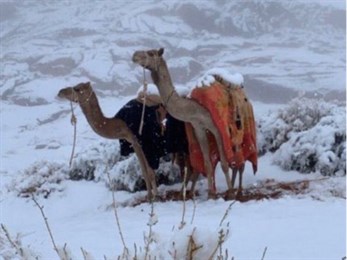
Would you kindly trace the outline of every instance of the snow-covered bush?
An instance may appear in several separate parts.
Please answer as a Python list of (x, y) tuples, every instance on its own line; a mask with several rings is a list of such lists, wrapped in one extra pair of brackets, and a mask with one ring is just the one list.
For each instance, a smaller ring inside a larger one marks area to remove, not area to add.
[(265, 118), (261, 119), (258, 123), (258, 141), (259, 153), (263, 154), (268, 151), (274, 152), (274, 162), (287, 170), (294, 170), (305, 173), (317, 171), (324, 175), (346, 175), (346, 114), (345, 107), (315, 99), (297, 98), (290, 103), (285, 109), (281, 109), (278, 113), (274, 113)]
[(114, 141), (106, 141), (104, 142), (100, 142), (93, 144), (75, 156), (71, 170), (69, 172), (70, 179), (75, 180), (85, 179), (88, 180), (94, 180), (98, 181), (103, 178), (104, 174), (107, 169), (110, 169), (121, 159), (119, 143)]
[[(146, 189), (139, 162), (135, 154), (132, 154), (126, 157), (120, 156), (120, 147), (118, 142), (112, 141), (105, 141), (91, 145), (87, 150), (77, 154), (71, 170), (69, 170), (70, 179), (77, 180), (82, 179), (100, 181), (105, 181), (108, 187), (115, 190), (124, 190), (132, 192)], [(156, 173), (157, 185), (163, 184), (170, 185), (180, 181), (179, 169), (171, 163), (162, 159)], [(107, 174), (109, 173), (111, 181), (110, 185)]]
[[(106, 181), (108, 188), (115, 190), (120, 190), (135, 191), (142, 190), (146, 189), (145, 183), (142, 177), (140, 165), (138, 161), (136, 156), (132, 155), (128, 157), (118, 161), (118, 162), (109, 168), (108, 172), (110, 176), (111, 182), (110, 184), (108, 180)], [(106, 173), (103, 174), (106, 175)]]
[[(26, 169), (16, 174), (11, 183), (7, 186), (7, 190), (21, 197), (30, 197), (31, 195), (47, 197), (53, 192), (62, 192), (65, 188), (63, 181), (68, 180), (81, 180), (81, 179), (105, 182), (108, 188), (116, 190), (124, 190), (132, 192), (146, 189), (139, 162), (135, 154), (125, 157), (121, 157), (120, 155), (118, 142), (106, 142), (108, 141), (94, 144), (75, 156), (71, 170), (66, 163), (65, 165), (46, 161), (38, 161)], [(163, 184), (170, 185), (180, 181), (180, 173), (178, 167), (170, 162), (162, 159), (160, 165), (156, 172), (157, 185)], [(110, 176), (111, 184), (109, 182), (107, 172)]]
[(64, 180), (68, 179), (67, 169), (66, 165), (44, 161), (36, 162), (28, 168), (16, 175), (14, 179), (10, 183), (7, 187), (9, 192), (14, 192), (17, 196), (24, 197), (29, 197), (32, 195), (38, 196), (42, 196), (46, 199), (52, 192), (59, 192), (64, 191), (65, 187), (63, 183)]
[[(132, 192), (146, 189), (145, 182), (143, 178), (139, 162), (136, 156), (133, 154), (128, 157), (122, 158), (114, 165), (108, 170), (111, 180), (111, 184), (108, 184), (108, 187), (115, 190), (126, 190)], [(159, 167), (155, 172), (156, 174), (156, 182), (158, 186), (161, 184), (169, 185), (180, 182), (180, 174), (178, 166), (174, 165), (170, 162), (163, 159), (161, 159)]]
[[(149, 259), (228, 259), (222, 257), (225, 253), (223, 247), (223, 243), (228, 239), (230, 234), (229, 227), (226, 226), (220, 227), (215, 230), (210, 229), (206, 226), (202, 227), (189, 224), (180, 229), (176, 227), (169, 236), (154, 232), (152, 233), (153, 241), (147, 252), (145, 249), (138, 247), (136, 254), (131, 252), (132, 257), (138, 259)], [(220, 248), (222, 248), (222, 252), (220, 252)]]
[(9, 233), (5, 226), (1, 223), (0, 236), (0, 255), (4, 260), (9, 259), (16, 260), (16, 259), (20, 260), (22, 259), (31, 260), (38, 259), (38, 255), (29, 247), (23, 246), (22, 241), (22, 235), (17, 233), (16, 237), (12, 237)]

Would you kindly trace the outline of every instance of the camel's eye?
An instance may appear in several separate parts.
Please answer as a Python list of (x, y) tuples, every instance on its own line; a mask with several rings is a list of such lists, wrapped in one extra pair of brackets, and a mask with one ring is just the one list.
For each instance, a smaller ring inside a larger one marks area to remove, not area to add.
[(149, 52), (149, 56), (152, 57), (154, 56), (154, 53), (153, 52)]
[(75, 91), (79, 93), (83, 93), (82, 92), (80, 87), (77, 87), (73, 89), (75, 90)]

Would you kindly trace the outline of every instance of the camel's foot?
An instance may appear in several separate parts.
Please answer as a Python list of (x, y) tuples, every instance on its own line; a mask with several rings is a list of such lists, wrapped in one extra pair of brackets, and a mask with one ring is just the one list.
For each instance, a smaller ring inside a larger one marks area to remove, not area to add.
[(157, 202), (161, 200), (160, 196), (158, 195), (150, 195), (152, 196), (147, 196), (147, 201), (148, 203)]
[(147, 194), (147, 201), (150, 202), (153, 200), (154, 196), (151, 194)]
[(217, 195), (216, 192), (209, 191), (208, 194), (208, 199), (213, 199), (213, 200), (217, 199)]
[(156, 192), (151, 191), (147, 193), (147, 200), (148, 202), (157, 201), (159, 197), (158, 193)]
[(239, 199), (243, 197), (243, 190), (242, 189), (238, 189), (237, 193), (236, 194), (236, 199)]
[(235, 193), (234, 189), (230, 189), (225, 192), (225, 197), (224, 195), (225, 200), (234, 200), (236, 196), (235, 197)]
[(184, 195), (183, 191), (180, 192), (180, 199), (183, 200), (188, 200), (193, 198), (194, 197), (194, 193), (196, 192), (189, 190), (187, 190)]

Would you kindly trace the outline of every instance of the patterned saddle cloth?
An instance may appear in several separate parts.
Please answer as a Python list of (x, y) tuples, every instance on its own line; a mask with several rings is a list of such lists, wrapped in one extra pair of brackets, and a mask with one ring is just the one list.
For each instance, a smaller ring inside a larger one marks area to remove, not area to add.
[[(229, 165), (238, 167), (246, 161), (250, 161), (252, 163), (254, 174), (257, 170), (257, 157), (256, 134), (256, 129), (252, 105), (246, 96), (243, 88), (232, 84), (226, 85), (222, 84), (218, 81), (215, 81), (208, 86), (199, 87), (194, 89), (191, 94), (191, 98), (195, 100), (209, 111), (215, 124), (221, 135), (223, 142), (224, 152)], [(189, 148), (190, 158), (193, 169), (205, 175), (206, 173), (204, 166), (202, 153), (191, 124), (186, 123), (186, 131), (189, 144)], [(216, 141), (212, 135), (208, 132), (208, 137), (210, 149), (210, 158), (214, 170), (220, 158), (217, 147)]]

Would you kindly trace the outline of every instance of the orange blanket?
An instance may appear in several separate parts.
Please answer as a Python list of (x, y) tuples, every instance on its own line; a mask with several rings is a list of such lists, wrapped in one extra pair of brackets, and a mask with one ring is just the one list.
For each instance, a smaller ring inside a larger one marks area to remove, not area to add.
[[(210, 86), (197, 88), (192, 91), (191, 98), (197, 101), (209, 111), (215, 124), (221, 135), (223, 142), (223, 146), (225, 154), (230, 166), (239, 166), (247, 160), (251, 162), (253, 166), (253, 171), (256, 172), (257, 166), (256, 128), (252, 106), (248, 100), (242, 88), (238, 87), (227, 87), (216, 81)], [(189, 144), (190, 159), (193, 169), (205, 175), (207, 174), (204, 168), (203, 157), (192, 127), (190, 124), (186, 124), (186, 131)], [(212, 134), (208, 133), (210, 149), (210, 158), (214, 169), (219, 160), (219, 155), (216, 142)]]

